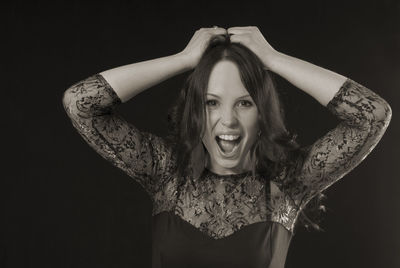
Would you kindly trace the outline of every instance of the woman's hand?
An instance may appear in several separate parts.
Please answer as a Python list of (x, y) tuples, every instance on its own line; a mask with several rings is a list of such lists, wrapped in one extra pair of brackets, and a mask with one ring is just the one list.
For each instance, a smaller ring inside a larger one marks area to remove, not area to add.
[(273, 56), (277, 55), (277, 51), (268, 43), (260, 31), (256, 26), (249, 26), (247, 27), (232, 27), (227, 30), (230, 37), (230, 41), (233, 43), (239, 43), (247, 47), (259, 57), (264, 64), (266, 68), (270, 70), (272, 60)]
[(197, 65), (203, 53), (207, 47), (209, 41), (213, 36), (218, 35), (226, 34), (226, 29), (218, 27), (213, 28), (202, 28), (196, 31), (186, 47), (180, 54), (188, 58), (189, 63), (192, 69)]

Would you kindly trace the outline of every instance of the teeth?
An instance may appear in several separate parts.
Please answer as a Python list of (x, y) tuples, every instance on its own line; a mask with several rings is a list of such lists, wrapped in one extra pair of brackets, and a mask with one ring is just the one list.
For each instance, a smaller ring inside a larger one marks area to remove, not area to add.
[(238, 139), (240, 136), (241, 135), (219, 135), (218, 137), (223, 140), (227, 140), (230, 141)]

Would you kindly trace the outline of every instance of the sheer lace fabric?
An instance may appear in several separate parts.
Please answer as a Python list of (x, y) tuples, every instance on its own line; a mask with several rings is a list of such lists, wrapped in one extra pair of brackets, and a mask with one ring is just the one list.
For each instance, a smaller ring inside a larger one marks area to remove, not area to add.
[[(119, 97), (108, 83), (99, 73), (71, 86), (64, 94), (63, 105), (73, 125), (86, 142), (99, 154), (139, 183), (153, 200), (153, 216), (165, 211), (170, 211), (213, 239), (219, 239), (230, 236), (242, 228), (257, 222), (272, 221), (283, 225), (288, 231), (293, 232), (296, 220), (301, 210), (313, 196), (327, 188), (345, 175), (355, 167), (371, 152), (383, 135), (391, 119), (391, 109), (387, 102), (369, 89), (349, 79), (345, 82), (326, 108), (341, 120), (338, 125), (311, 145), (304, 148), (307, 152), (306, 157), (298, 160), (302, 169), (296, 171), (290, 166), (285, 167), (278, 178), (265, 178), (261, 173), (252, 178), (250, 173), (223, 176), (212, 173), (206, 169), (199, 179), (187, 178), (179, 178), (174, 171), (176, 166), (175, 157), (163, 138), (139, 130), (133, 125), (122, 118), (114, 109), (122, 103)], [(290, 187), (283, 187), (285, 180), (291, 180)]]

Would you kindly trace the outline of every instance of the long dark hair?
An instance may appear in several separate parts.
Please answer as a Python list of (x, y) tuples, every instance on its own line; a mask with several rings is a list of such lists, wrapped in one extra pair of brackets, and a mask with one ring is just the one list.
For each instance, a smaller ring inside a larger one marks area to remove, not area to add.
[(213, 37), (196, 67), (186, 80), (176, 103), (170, 111), (168, 116), (169, 126), (169, 135), (167, 139), (173, 146), (177, 160), (177, 173), (183, 177), (189, 176), (196, 177), (200, 176), (205, 166), (205, 154), (206, 150), (202, 142), (202, 137), (204, 133), (206, 124), (205, 99), (210, 73), (217, 62), (224, 60), (229, 60), (236, 64), (239, 70), (241, 80), (258, 108), (259, 118), (260, 136), (250, 149), (251, 156), (255, 161), (252, 168), (253, 174), (257, 173), (262, 174), (269, 179), (275, 178), (281, 172), (283, 167), (296, 164), (295, 160), (304, 153), (296, 140), (296, 136), (288, 131), (285, 125), (285, 115), (276, 88), (276, 84), (273, 78), (273, 74), (268, 71), (257, 55), (243, 45), (230, 42), (229, 35), (219, 35)]

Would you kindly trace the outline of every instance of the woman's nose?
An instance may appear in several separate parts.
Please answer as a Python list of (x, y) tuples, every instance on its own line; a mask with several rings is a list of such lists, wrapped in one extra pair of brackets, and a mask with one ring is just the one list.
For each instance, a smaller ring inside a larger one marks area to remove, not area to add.
[(236, 125), (238, 121), (235, 112), (231, 109), (224, 109), (221, 114), (221, 122), (224, 126), (233, 128), (232, 127), (236, 126)]

